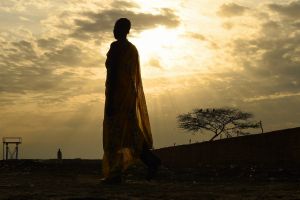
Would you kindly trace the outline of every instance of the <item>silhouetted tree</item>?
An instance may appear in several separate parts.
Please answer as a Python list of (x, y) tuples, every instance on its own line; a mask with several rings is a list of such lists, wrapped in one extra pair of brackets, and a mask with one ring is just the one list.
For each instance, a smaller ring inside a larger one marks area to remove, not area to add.
[(214, 136), (209, 140), (211, 141), (222, 134), (228, 137), (232, 137), (233, 134), (240, 135), (245, 135), (250, 134), (243, 131), (250, 128), (259, 128), (260, 126), (259, 122), (254, 121), (250, 120), (253, 116), (251, 113), (243, 112), (238, 109), (234, 108), (215, 108), (213, 109), (194, 109), (192, 113), (182, 114), (177, 117), (179, 125), (179, 128), (194, 132), (206, 130), (213, 132)]

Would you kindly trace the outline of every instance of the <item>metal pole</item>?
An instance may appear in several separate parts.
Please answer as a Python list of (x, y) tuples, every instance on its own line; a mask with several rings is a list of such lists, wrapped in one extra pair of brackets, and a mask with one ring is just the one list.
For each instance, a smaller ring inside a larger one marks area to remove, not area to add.
[(16, 160), (18, 160), (18, 143), (16, 143)]
[(6, 143), (6, 160), (8, 160), (8, 156), (9, 150), (8, 143)]

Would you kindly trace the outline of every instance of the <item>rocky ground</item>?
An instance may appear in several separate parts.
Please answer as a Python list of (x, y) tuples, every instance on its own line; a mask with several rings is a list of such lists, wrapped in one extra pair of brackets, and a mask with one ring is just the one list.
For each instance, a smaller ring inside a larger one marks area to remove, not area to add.
[(137, 165), (130, 168), (124, 176), (125, 180), (123, 184), (119, 185), (105, 185), (101, 183), (101, 162), (97, 160), (81, 160), (65, 160), (61, 161), (53, 160), (23, 160), (7, 162), (0, 160), (0, 199), (23, 200), (51, 199), (55, 200), (112, 199), (201, 199), (205, 200), (234, 199), (271, 199), (285, 199), (292, 200), (300, 199), (300, 168), (297, 166), (282, 167), (262, 166), (240, 166), (236, 165), (224, 166), (200, 166), (196, 169), (185, 169), (178, 170), (162, 167), (156, 179), (149, 182), (144, 179), (145, 175), (145, 168), (141, 165)]

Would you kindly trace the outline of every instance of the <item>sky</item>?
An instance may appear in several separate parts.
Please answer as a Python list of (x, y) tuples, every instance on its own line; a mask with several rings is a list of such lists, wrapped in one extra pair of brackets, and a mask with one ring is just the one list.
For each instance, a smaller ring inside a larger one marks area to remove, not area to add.
[(139, 51), (144, 88), (150, 119), (155, 148), (184, 144), (204, 141), (212, 136), (208, 133), (190, 133), (179, 129), (176, 117), (180, 114), (186, 113), (198, 108), (234, 107), (254, 114), (254, 120), (261, 120), (265, 131), (269, 131), (300, 126), (300, 0), (173, 0), (134, 0), (130, 1), (88, 0), (0, 0), (0, 137), (18, 136), (23, 139), (20, 151), (20, 158), (55, 158), (57, 149), (61, 147), (64, 158), (84, 158), (93, 159), (102, 157), (102, 128), (106, 71), (104, 63), (110, 43), (114, 41), (112, 30), (117, 18), (126, 17), (132, 21), (132, 27), (128, 39), (136, 46)]

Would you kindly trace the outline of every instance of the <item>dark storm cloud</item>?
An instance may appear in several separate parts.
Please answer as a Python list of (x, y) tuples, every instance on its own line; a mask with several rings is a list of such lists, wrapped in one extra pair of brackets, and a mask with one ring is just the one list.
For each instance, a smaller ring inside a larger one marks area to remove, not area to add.
[(272, 10), (282, 15), (290, 18), (294, 18), (299, 20), (300, 16), (300, 1), (294, 1), (288, 4), (270, 4), (269, 7)]
[(83, 16), (89, 19), (76, 19), (75, 22), (76, 28), (72, 36), (82, 39), (86, 39), (94, 37), (99, 37), (98, 33), (110, 32), (112, 31), (114, 24), (117, 19), (121, 17), (125, 17), (131, 20), (132, 24), (132, 29), (139, 32), (145, 29), (150, 29), (160, 25), (165, 26), (171, 28), (178, 26), (180, 22), (178, 17), (173, 10), (169, 9), (162, 9), (159, 14), (141, 13), (137, 13), (127, 10), (123, 10), (114, 9), (110, 10), (105, 10), (98, 13), (90, 12), (83, 13)]
[(243, 15), (248, 9), (247, 7), (241, 6), (237, 4), (233, 3), (227, 3), (229, 4), (224, 4), (220, 7), (218, 12), (216, 13), (220, 16), (225, 17), (231, 17)]

